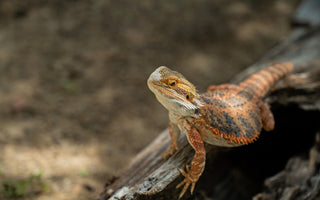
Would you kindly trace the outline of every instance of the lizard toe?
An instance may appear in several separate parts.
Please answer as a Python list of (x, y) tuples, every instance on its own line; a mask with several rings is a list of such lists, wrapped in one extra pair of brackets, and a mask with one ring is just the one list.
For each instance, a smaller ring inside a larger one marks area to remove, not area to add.
[(187, 172), (183, 171), (185, 170), (179, 169), (179, 170), (181, 174), (186, 178), (175, 187), (178, 188), (179, 188), (183, 186), (183, 188), (179, 196), (179, 199), (183, 196), (191, 184), (190, 193), (191, 191), (191, 195), (192, 194), (194, 190), (196, 182), (198, 181), (196, 180), (194, 180), (191, 175), (190, 172), (188, 165), (187, 164), (186, 169)]

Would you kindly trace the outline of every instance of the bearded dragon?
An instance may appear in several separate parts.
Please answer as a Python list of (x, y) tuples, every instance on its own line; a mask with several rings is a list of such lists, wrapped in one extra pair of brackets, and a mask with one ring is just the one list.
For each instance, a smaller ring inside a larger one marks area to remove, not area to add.
[(184, 186), (180, 194), (179, 199), (183, 196), (190, 185), (190, 190), (192, 195), (196, 183), (204, 170), (206, 157), (206, 152), (204, 146), (204, 142), (208, 143), (212, 145), (227, 147), (235, 147), (251, 143), (257, 140), (262, 128), (267, 131), (273, 130), (275, 122), (273, 115), (268, 105), (263, 102), (263, 98), (275, 83), (294, 69), (292, 63), (280, 63), (260, 71), (237, 85), (233, 84), (214, 85), (209, 87), (206, 93), (200, 94), (197, 92), (195, 86), (186, 79), (183, 75), (164, 66), (157, 68), (150, 76), (147, 82), (149, 88), (155, 95), (157, 99), (169, 112), (169, 131), (171, 139), (171, 144), (169, 149), (161, 155), (165, 160), (174, 153), (178, 148), (177, 141), (181, 132), (185, 134), (189, 143), (195, 152), (190, 168), (186, 164), (186, 171), (178, 169), (185, 178), (176, 188)]

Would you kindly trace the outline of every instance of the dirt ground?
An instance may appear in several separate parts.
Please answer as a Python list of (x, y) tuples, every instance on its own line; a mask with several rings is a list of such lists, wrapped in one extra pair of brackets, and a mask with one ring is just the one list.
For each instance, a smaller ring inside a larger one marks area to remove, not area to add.
[(158, 66), (165, 65), (180, 71), (196, 85), (199, 91), (204, 91), (208, 85), (226, 82), (234, 75), (259, 58), (269, 49), (285, 38), (290, 31), (290, 18), (298, 4), (298, 0), (249, 0), (245, 1), (227, 0), (142, 1), (118, 0), (72, 0), (68, 1), (60, 0), (47, 1), (43, 0), (1, 0), (0, 5), (0, 163), (0, 199), (34, 199), (38, 200), (55, 199), (93, 199), (97, 198), (107, 180), (120, 173), (127, 166), (131, 159), (166, 127), (168, 120), (167, 113), (146, 86), (146, 81), (150, 73)]

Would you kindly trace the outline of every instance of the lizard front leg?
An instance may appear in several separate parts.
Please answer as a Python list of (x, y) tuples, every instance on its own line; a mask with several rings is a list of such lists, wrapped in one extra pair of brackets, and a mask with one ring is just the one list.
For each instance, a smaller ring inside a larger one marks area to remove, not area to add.
[(165, 160), (173, 154), (178, 148), (178, 144), (177, 142), (180, 134), (180, 130), (179, 130), (178, 126), (170, 121), (169, 124), (169, 132), (171, 140), (171, 144), (169, 149), (161, 154), (161, 155)]
[(186, 169), (186, 173), (184, 170), (180, 169), (179, 170), (185, 178), (177, 187), (178, 188), (184, 185), (184, 186), (179, 196), (179, 200), (182, 197), (188, 188), (191, 183), (191, 187), (190, 190), (192, 195), (196, 183), (201, 175), (204, 169), (205, 165), (206, 153), (203, 142), (199, 133), (196, 129), (192, 128), (187, 131), (187, 137), (190, 144), (193, 148), (195, 150), (195, 154), (191, 164), (190, 170), (187, 164)]

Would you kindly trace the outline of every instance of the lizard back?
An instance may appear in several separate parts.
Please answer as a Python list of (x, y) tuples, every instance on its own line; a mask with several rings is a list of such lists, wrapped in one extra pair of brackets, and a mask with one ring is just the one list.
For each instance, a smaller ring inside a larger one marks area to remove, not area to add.
[(204, 120), (205, 127), (201, 126), (197, 127), (203, 134), (203, 139), (208, 143), (221, 146), (234, 146), (238, 144), (246, 144), (254, 142), (258, 137), (262, 127), (260, 111), (259, 107), (256, 101), (252, 101), (255, 96), (246, 91), (240, 90), (239, 86), (233, 86), (233, 89), (219, 90), (205, 93), (201, 95), (201, 99), (206, 103), (200, 110), (202, 116), (200, 120)]
[(283, 77), (293, 69), (293, 65), (289, 63), (281, 63), (260, 71), (238, 85), (229, 84), (225, 88), (207, 92), (201, 95), (201, 99), (206, 104), (201, 109), (202, 120), (204, 120), (205, 128), (198, 127), (203, 133), (204, 140), (209, 143), (224, 146), (231, 146), (252, 143), (257, 139), (261, 131), (263, 125), (262, 118), (261, 107), (263, 103), (262, 98), (277, 81)]

